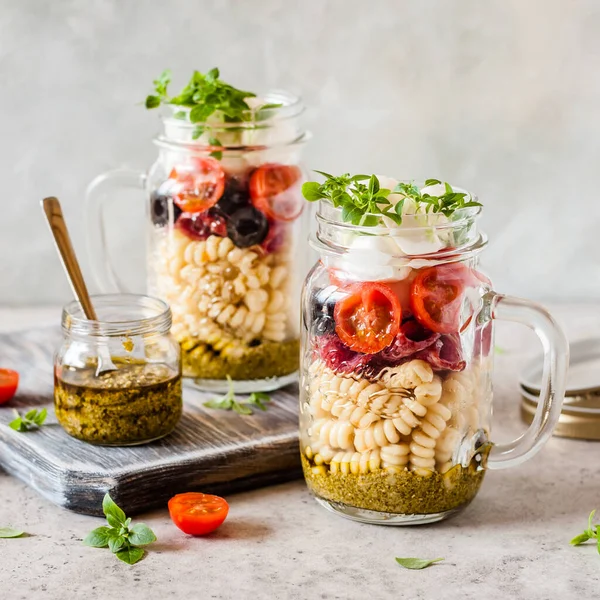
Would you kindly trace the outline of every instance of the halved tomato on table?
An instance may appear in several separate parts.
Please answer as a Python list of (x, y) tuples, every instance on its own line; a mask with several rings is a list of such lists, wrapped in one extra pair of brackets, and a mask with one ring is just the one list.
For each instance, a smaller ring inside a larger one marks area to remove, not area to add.
[(227, 516), (229, 508), (228, 504), (222, 497), (196, 492), (180, 493), (169, 500), (168, 505), (170, 516), (175, 525), (186, 534), (197, 536), (208, 534), (215, 530), (223, 523)]
[(251, 201), (254, 206), (272, 219), (284, 221), (293, 221), (302, 213), (304, 202), (300, 192), (299, 185), (302, 179), (302, 173), (299, 167), (294, 165), (264, 164), (256, 169), (250, 177), (249, 186)]
[(216, 204), (223, 194), (225, 186), (225, 173), (219, 161), (210, 157), (194, 157), (187, 163), (174, 167), (169, 176), (171, 182), (169, 189), (175, 203), (182, 211), (189, 213), (203, 212)]
[(0, 369), (0, 404), (2, 404), (14, 397), (19, 383), (19, 375), (16, 371), (8, 369)]
[(353, 350), (367, 354), (375, 354), (390, 345), (399, 331), (402, 313), (400, 302), (390, 287), (385, 284), (377, 282), (362, 282), (342, 289), (347, 295), (336, 303), (334, 311), (334, 318), (336, 326), (336, 332), (343, 343)]
[(416, 319), (425, 327), (434, 332), (442, 334), (454, 333), (459, 332), (464, 289), (473, 279), (470, 269), (461, 263), (449, 263), (423, 269), (419, 271), (412, 284), (410, 302), (412, 311)]

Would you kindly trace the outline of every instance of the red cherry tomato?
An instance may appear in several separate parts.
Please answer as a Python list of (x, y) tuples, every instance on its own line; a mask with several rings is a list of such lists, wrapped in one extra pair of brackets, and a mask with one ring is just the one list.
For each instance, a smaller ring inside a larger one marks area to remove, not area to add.
[(424, 269), (419, 271), (411, 286), (411, 309), (416, 319), (425, 327), (436, 333), (454, 333), (459, 331), (463, 300), (463, 293), (465, 286), (473, 279), (469, 268), (460, 263), (448, 263)]
[(203, 212), (216, 204), (223, 194), (225, 185), (225, 174), (219, 162), (211, 157), (202, 158), (195, 157), (188, 163), (174, 167), (168, 178), (173, 181), (169, 187), (175, 203), (182, 211), (191, 213)]
[(382, 283), (374, 282), (366, 282), (348, 286), (345, 290), (349, 294), (335, 304), (334, 317), (336, 325), (336, 331), (341, 341), (353, 350), (367, 354), (377, 353), (390, 345), (399, 331), (402, 313), (399, 300), (390, 287)]
[(217, 529), (226, 519), (229, 509), (228, 503), (222, 498), (217, 496), (193, 492), (178, 494), (169, 500), (168, 505), (170, 516), (175, 525), (186, 534), (197, 536), (205, 535)]
[(293, 221), (300, 215), (304, 207), (304, 202), (301, 195), (299, 186), (302, 179), (302, 173), (299, 167), (292, 165), (264, 164), (255, 170), (250, 177), (249, 187), (252, 204), (270, 218), (283, 221)]
[(0, 369), (0, 405), (11, 399), (15, 394), (18, 386), (19, 378), (19, 374), (15, 371), (7, 369)]

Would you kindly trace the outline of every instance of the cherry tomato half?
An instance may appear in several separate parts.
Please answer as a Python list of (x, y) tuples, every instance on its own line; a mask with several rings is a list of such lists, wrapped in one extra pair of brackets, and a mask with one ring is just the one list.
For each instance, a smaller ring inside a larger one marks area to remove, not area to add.
[(352, 285), (344, 289), (348, 295), (336, 303), (334, 311), (334, 318), (336, 325), (336, 332), (341, 340), (353, 350), (367, 354), (377, 353), (390, 345), (399, 331), (402, 312), (399, 300), (390, 287), (382, 283), (374, 282), (365, 282)]
[(283, 221), (293, 221), (300, 215), (304, 207), (304, 202), (300, 193), (299, 184), (302, 178), (301, 170), (295, 165), (264, 164), (255, 170), (250, 177), (249, 187), (252, 204), (270, 218)]
[(168, 177), (172, 182), (169, 188), (175, 203), (182, 211), (190, 213), (202, 212), (214, 206), (223, 194), (225, 186), (225, 174), (218, 160), (209, 157), (203, 158), (195, 157), (188, 163), (174, 167)]
[(223, 498), (212, 495), (194, 492), (179, 494), (169, 500), (168, 505), (170, 516), (175, 525), (186, 534), (197, 536), (205, 535), (217, 529), (226, 519), (229, 509), (229, 505)]
[(15, 371), (7, 369), (0, 369), (0, 405), (11, 399), (15, 394), (18, 386), (19, 378), (19, 374)]
[(460, 263), (448, 263), (424, 269), (419, 271), (411, 286), (411, 309), (416, 319), (425, 327), (436, 333), (453, 333), (459, 331), (464, 287), (472, 278), (470, 271), (466, 266)]

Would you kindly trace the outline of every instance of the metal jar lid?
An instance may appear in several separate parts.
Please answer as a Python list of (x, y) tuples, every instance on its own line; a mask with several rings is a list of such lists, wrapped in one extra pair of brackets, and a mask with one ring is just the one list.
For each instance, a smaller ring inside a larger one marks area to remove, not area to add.
[[(571, 357), (564, 401), (560, 419), (553, 433), (558, 436), (594, 440), (600, 440), (600, 337), (573, 342), (570, 347)], [(538, 357), (527, 364), (521, 375), (520, 382), (522, 398), (521, 415), (526, 422), (530, 423), (533, 419), (538, 404), (542, 374), (542, 359)]]

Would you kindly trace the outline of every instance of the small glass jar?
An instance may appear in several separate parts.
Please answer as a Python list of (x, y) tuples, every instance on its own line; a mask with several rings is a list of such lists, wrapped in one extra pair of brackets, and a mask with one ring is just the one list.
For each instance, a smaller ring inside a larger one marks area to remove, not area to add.
[[(62, 316), (63, 341), (55, 356), (54, 367), (54, 400), (57, 419), (68, 434), (83, 441), (98, 445), (123, 446), (142, 444), (164, 437), (173, 431), (182, 414), (182, 400), (180, 347), (170, 334), (171, 314), (167, 305), (160, 300), (145, 296), (119, 294), (96, 296), (92, 298), (99, 321), (90, 321), (86, 319), (78, 302), (72, 302), (64, 308)], [(117, 370), (97, 374), (99, 353), (107, 350)]]
[[(400, 227), (375, 214), (368, 217), (374, 226), (356, 226), (343, 221), (341, 211), (322, 199), (317, 216), (318, 230), (313, 242), (321, 257), (306, 280), (303, 297), (300, 409), (301, 458), (307, 484), (318, 501), (335, 512), (360, 521), (387, 524), (416, 524), (433, 522), (455, 514), (476, 496), (486, 470), (517, 465), (534, 454), (549, 437), (560, 413), (568, 361), (568, 344), (558, 325), (542, 307), (531, 302), (496, 294), (489, 279), (477, 270), (478, 258), (487, 241), (476, 225), (480, 207), (461, 208), (449, 217), (436, 213), (404, 214)], [(518, 321), (534, 329), (543, 343), (545, 358), (542, 392), (533, 424), (524, 436), (507, 444), (491, 444), (490, 425), (492, 407), (493, 319)]]
[[(310, 218), (300, 191), (305, 175), (299, 156), (308, 136), (301, 126), (302, 102), (288, 92), (278, 91), (265, 94), (261, 100), (274, 107), (261, 111), (260, 121), (251, 113), (247, 121), (231, 123), (220, 120), (191, 124), (180, 109), (163, 117), (163, 132), (155, 139), (159, 156), (146, 175), (119, 170), (98, 177), (88, 189), (88, 226), (94, 272), (103, 291), (124, 288), (109, 261), (101, 229), (103, 200), (109, 197), (115, 186), (143, 187), (147, 195), (148, 250), (147, 255), (148, 293), (169, 302), (173, 316), (172, 333), (181, 344), (183, 373), (203, 389), (226, 391), (230, 376), (237, 392), (275, 389), (296, 380), (299, 358), (299, 303), (302, 282), (309, 268), (305, 243)], [(200, 125), (203, 133), (195, 139)]]

